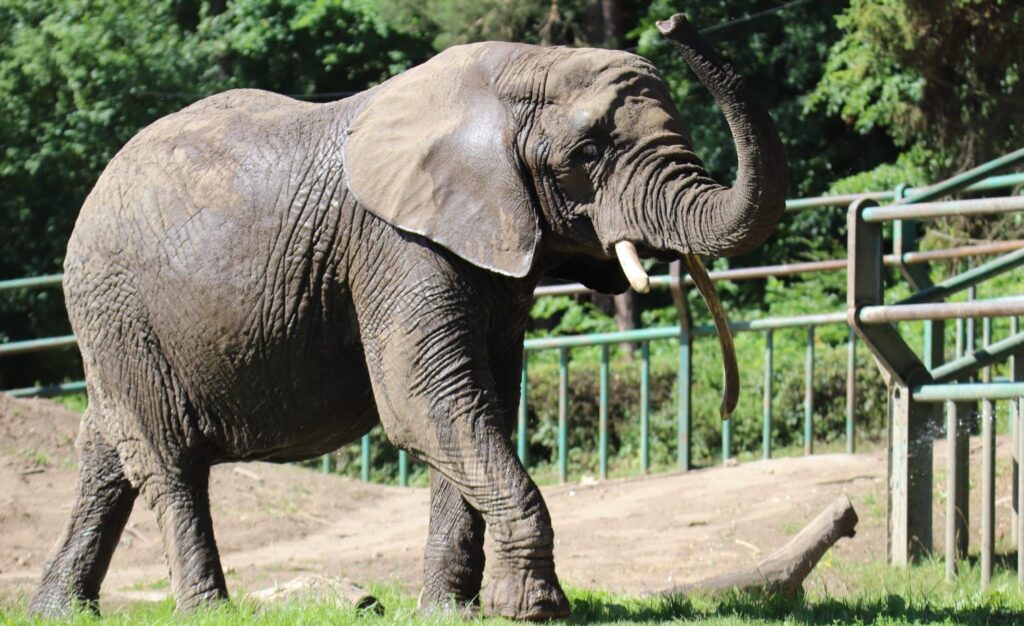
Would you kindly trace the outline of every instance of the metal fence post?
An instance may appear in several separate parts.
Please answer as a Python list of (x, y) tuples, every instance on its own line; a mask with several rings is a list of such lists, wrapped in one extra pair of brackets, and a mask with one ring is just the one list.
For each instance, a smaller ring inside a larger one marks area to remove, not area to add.
[(813, 453), (813, 408), (814, 396), (813, 387), (814, 365), (814, 348), (815, 334), (813, 326), (808, 326), (807, 331), (805, 365), (805, 390), (804, 413), (804, 451), (805, 455), (809, 455)]
[(650, 431), (649, 400), (650, 341), (645, 341), (642, 345), (641, 352), (642, 356), (641, 361), (640, 381), (641, 385), (640, 401), (641, 453), (641, 472), (646, 475), (649, 470), (649, 447)]
[[(1019, 486), (1018, 476), (1021, 457), (1019, 453), (1020, 447), (1021, 431), (1018, 427), (1018, 417), (1021, 407), (1018, 400), (1013, 400), (1008, 405), (1009, 409), (1010, 427), (1012, 438), (1012, 478), (1013, 482), (1011, 504), (1011, 540), (1015, 545), (1020, 541), (1019, 529), (1020, 500), (1018, 496)], [(1020, 355), (1014, 355), (1009, 358), (1010, 380), (1018, 380), (1016, 376)], [(1010, 319), (1010, 334), (1015, 336), (1019, 331), (1019, 318), (1015, 316)]]
[(568, 463), (567, 458), (568, 448), (568, 348), (559, 348), (559, 380), (558, 449), (558, 456), (559, 476), (562, 483), (568, 482)]
[(361, 437), (360, 450), (361, 454), (360, 456), (361, 462), (360, 466), (361, 480), (368, 482), (370, 481), (371, 445), (369, 432)]
[(765, 333), (764, 381), (763, 388), (763, 422), (762, 429), (763, 451), (763, 459), (770, 459), (772, 447), (772, 400), (773, 368), (773, 331), (769, 329)]
[(678, 397), (678, 423), (677, 427), (678, 435), (677, 452), (679, 468), (685, 472), (691, 468), (691, 440), (690, 433), (691, 423), (692, 349), (692, 337), (687, 327), (681, 327), (680, 333)]
[(599, 379), (599, 476), (603, 480), (608, 478), (608, 449), (609, 445), (608, 436), (609, 370), (609, 346), (605, 343), (601, 348)]
[(891, 419), (889, 450), (889, 547), (891, 564), (904, 566), (927, 555), (932, 549), (932, 467), (931, 408), (928, 404), (912, 402), (910, 388), (894, 382), (890, 388)]
[(856, 370), (856, 350), (857, 338), (853, 328), (848, 328), (846, 387), (846, 453), (851, 454), (855, 453), (856, 447), (856, 393), (857, 389)]
[(528, 436), (527, 432), (528, 410), (528, 385), (527, 354), (524, 350), (521, 376), (520, 397), (519, 402), (517, 424), (517, 454), (521, 463), (526, 466), (528, 462)]
[(683, 280), (681, 262), (677, 260), (670, 264), (670, 290), (679, 320), (679, 339), (678, 404), (677, 427), (677, 461), (681, 471), (688, 471), (691, 467), (691, 448), (690, 429), (691, 425), (692, 345), (692, 316), (689, 308), (685, 286)]
[[(1018, 585), (1024, 588), (1024, 515), (1020, 514), (1019, 508), (1024, 501), (1024, 398), (1018, 398), (1012, 402), (1016, 407), (1012, 414), (1015, 418), (1017, 438), (1015, 452), (1017, 463), (1015, 467), (1014, 497), (1018, 507), (1016, 519), (1016, 543), (1018, 560), (1017, 564), (1018, 574)], [(1024, 381), (1024, 352), (1013, 356), (1011, 368), (1011, 379), (1015, 381)], [(1013, 318), (1012, 327), (1014, 332), (1019, 331), (1017, 318)]]
[(333, 469), (332, 455), (329, 453), (323, 455), (321, 459), (321, 471), (324, 473), (332, 473)]
[(398, 455), (399, 477), (399, 485), (405, 487), (409, 485), (409, 458), (408, 453), (405, 449), (400, 449)]
[[(982, 492), (981, 529), (981, 557), (980, 561), (981, 585), (983, 589), (989, 585), (993, 570), (995, 551), (995, 458), (996, 432), (994, 401), (985, 398), (982, 402), (981, 420), (982, 454), (982, 469), (981, 482)], [(983, 347), (987, 347), (991, 342), (991, 321), (987, 318), (983, 322)], [(982, 372), (983, 382), (991, 382), (991, 368), (985, 367)]]
[(949, 580), (955, 578), (958, 568), (958, 562), (967, 557), (969, 542), (969, 444), (971, 415), (973, 408), (969, 402), (946, 402), (945, 407), (946, 414), (947, 452), (947, 488), (945, 531), (945, 547), (946, 575)]

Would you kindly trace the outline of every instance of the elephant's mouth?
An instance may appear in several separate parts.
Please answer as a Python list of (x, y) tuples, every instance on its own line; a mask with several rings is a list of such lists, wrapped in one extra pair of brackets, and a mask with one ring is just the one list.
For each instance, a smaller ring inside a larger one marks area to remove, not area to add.
[[(723, 358), (724, 380), (723, 398), (720, 407), (720, 413), (723, 420), (728, 420), (737, 405), (739, 393), (739, 381), (737, 357), (730, 327), (723, 307), (705, 267), (699, 256), (691, 254), (684, 254), (679, 257), (683, 265), (692, 278), (707, 306), (715, 325)], [(621, 267), (632, 288), (641, 293), (648, 293), (650, 289), (650, 278), (641, 263), (637, 248), (633, 243), (623, 240), (615, 244), (614, 248)]]

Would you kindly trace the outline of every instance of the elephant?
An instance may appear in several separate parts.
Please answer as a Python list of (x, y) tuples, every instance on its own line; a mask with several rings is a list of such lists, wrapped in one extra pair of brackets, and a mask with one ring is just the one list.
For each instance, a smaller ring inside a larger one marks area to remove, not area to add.
[[(212, 464), (252, 460), (295, 462), (330, 452), (381, 424), (390, 441), (430, 465), (430, 510), (420, 607), (534, 620), (565, 617), (571, 610), (554, 569), (552, 522), (541, 493), (518, 459), (510, 437), (518, 403), (524, 332), (535, 288), (544, 275), (574, 280), (606, 294), (650, 287), (640, 258), (683, 259), (721, 328), (728, 381), (723, 415), (736, 405), (735, 363), (723, 314), (699, 257), (740, 255), (763, 243), (782, 217), (787, 180), (784, 150), (776, 129), (745, 83), (681, 14), (656, 24), (720, 104), (736, 143), (739, 170), (732, 188), (713, 181), (692, 149), (689, 131), (652, 63), (628, 52), (492, 42), (456, 46), (364, 92), (330, 103), (309, 103), (259, 90), (234, 90), (208, 97), (148, 125), (112, 158), (82, 206), (66, 251), (64, 290), (69, 316), (80, 345), (89, 400), (78, 438), (80, 476), (69, 522), (49, 558), (29, 609), (36, 614), (61, 614), (76, 604), (97, 607), (100, 585), (137, 496), (156, 512), (177, 610), (186, 611), (228, 598), (211, 519), (208, 484)], [(487, 586), (483, 588), (485, 530), (495, 543)]]

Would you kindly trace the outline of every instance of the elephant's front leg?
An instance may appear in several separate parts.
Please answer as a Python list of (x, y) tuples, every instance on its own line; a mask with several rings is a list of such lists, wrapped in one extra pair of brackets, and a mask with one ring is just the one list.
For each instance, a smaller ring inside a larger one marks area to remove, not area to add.
[[(420, 608), (435, 606), (447, 609), (470, 608), (478, 603), (485, 564), (484, 543), (485, 524), (482, 515), (467, 502), (455, 485), (436, 470), (431, 470), (430, 523), (424, 561), (424, 586), (420, 596)], [(511, 436), (519, 400), (523, 331), (515, 332), (511, 329), (501, 329), (490, 337), (491, 368), (503, 414), (504, 436)]]
[(430, 524), (424, 559), (424, 584), (419, 600), (420, 608), (437, 607), (445, 610), (469, 607), (478, 602), (485, 562), (484, 555), (484, 543), (485, 523), (480, 513), (469, 505), (456, 486), (436, 470), (431, 470)]
[(384, 319), (376, 332), (364, 332), (364, 342), (382, 422), (391, 441), (414, 452), (448, 480), (470, 507), (480, 513), (496, 545), (490, 583), (481, 597), (484, 613), (523, 619), (548, 619), (567, 615), (570, 610), (555, 573), (553, 558), (553, 534), (550, 517), (540, 492), (516, 456), (505, 425), (505, 415), (495, 383), (486, 339), (487, 329), (479, 327), (488, 316), (462, 308), (451, 308), (436, 314), (417, 309), (418, 319)]

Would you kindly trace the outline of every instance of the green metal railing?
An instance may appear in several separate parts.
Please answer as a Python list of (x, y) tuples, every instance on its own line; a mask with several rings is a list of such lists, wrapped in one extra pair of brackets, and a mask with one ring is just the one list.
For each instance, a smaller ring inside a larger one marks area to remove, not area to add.
[[(928, 555), (932, 551), (933, 444), (938, 417), (935, 402), (946, 408), (947, 473), (945, 534), (947, 575), (954, 576), (968, 549), (968, 427), (963, 420), (973, 407), (964, 403), (981, 401), (982, 466), (980, 479), (982, 495), (980, 567), (982, 588), (990, 584), (995, 556), (995, 399), (1015, 399), (1010, 428), (1015, 432), (1013, 455), (1015, 473), (1013, 527), (1019, 554), (1024, 553), (1024, 530), (1016, 509), (1024, 494), (1024, 470), (1020, 470), (1024, 427), (1024, 372), (1018, 362), (1024, 359), (1024, 333), (1020, 333), (1017, 316), (1024, 314), (1024, 296), (974, 301), (974, 286), (1024, 264), (1024, 254), (1017, 250), (933, 285), (927, 273), (899, 268), (916, 293), (898, 303), (886, 305), (883, 300), (883, 222), (892, 220), (894, 245), (900, 252), (916, 243), (914, 220), (954, 216), (993, 214), (1024, 210), (1024, 197), (938, 202), (934, 200), (972, 185), (1004, 168), (1024, 163), (1024, 148), (920, 191), (899, 190), (892, 205), (877, 208), (873, 199), (857, 199), (848, 210), (848, 271), (847, 320), (871, 350), (887, 375), (889, 402), (889, 487), (887, 513), (889, 561), (903, 566)], [(966, 350), (953, 361), (944, 365), (943, 319), (969, 319), (968, 341), (956, 344)], [(919, 358), (902, 337), (894, 322), (925, 319), (923, 358)], [(1011, 336), (993, 343), (991, 317), (1011, 317)], [(1010, 381), (992, 381), (990, 365), (1013, 357)], [(973, 350), (973, 318), (984, 318), (981, 351)], [(946, 303), (945, 298), (966, 289), (971, 296), (968, 302)], [(1024, 557), (1018, 561), (1018, 580), (1024, 586)], [(970, 376), (982, 370), (982, 382), (970, 382)]]
[[(598, 470), (601, 478), (608, 478), (610, 345), (624, 343), (640, 343), (640, 407), (640, 468), (645, 474), (650, 468), (650, 341), (677, 341), (679, 346), (676, 440), (678, 469), (692, 468), (691, 425), (692, 344), (695, 339), (716, 334), (712, 324), (689, 327), (676, 326), (580, 336), (538, 338), (526, 340), (517, 425), (515, 430), (517, 455), (526, 463), (529, 450), (528, 415), (529, 381), (527, 375), (530, 354), (544, 350), (559, 350), (557, 461), (559, 478), (568, 480), (569, 442), (569, 354), (573, 348), (600, 346), (598, 416)], [(951, 202), (931, 202), (955, 189), (986, 191), (1024, 185), (1024, 173), (991, 175), (1010, 164), (1021, 162), (1022, 151), (1004, 158), (936, 186), (843, 196), (828, 196), (787, 201), (787, 211), (845, 206), (855, 199), (895, 200), (894, 206), (865, 209), (867, 218), (882, 220), (900, 217), (1021, 210), (1024, 200), (1018, 197)], [(805, 328), (803, 444), (807, 454), (813, 453), (814, 429), (814, 401), (815, 327), (848, 323), (846, 312), (732, 321), (733, 332), (763, 332), (765, 337), (762, 418), (762, 457), (771, 458), (773, 421), (772, 406), (775, 329)], [(1010, 241), (925, 252), (900, 248), (882, 258), (885, 266), (905, 268), (938, 259), (1005, 253), (1009, 254), (926, 289), (896, 306), (928, 304), (1024, 263), (1024, 241)], [(712, 280), (747, 280), (823, 271), (841, 271), (847, 268), (847, 259), (757, 267), (710, 272)], [(845, 448), (852, 453), (856, 446), (856, 388), (857, 338), (851, 329), (848, 337)], [(0, 358), (15, 355), (76, 345), (74, 335), (0, 343)], [(62, 274), (0, 281), (0, 291), (60, 286)], [(10, 390), (16, 396), (43, 396), (84, 391), (83, 381)], [(365, 435), (359, 443), (360, 477), (370, 481), (372, 453), (370, 435)], [(539, 287), (537, 297), (586, 292), (580, 284)], [(732, 421), (723, 423), (721, 458), (727, 460), (732, 456)], [(398, 451), (398, 482), (408, 484), (411, 459), (405, 451)], [(686, 288), (689, 276), (681, 283), (669, 276), (653, 276), (652, 286)], [(936, 394), (969, 392), (914, 388), (914, 398), (927, 403)], [(334, 471), (331, 457), (323, 457), (323, 471)], [(985, 355), (971, 355), (978, 362), (984, 361)], [(998, 342), (991, 349), (1007, 349)]]

